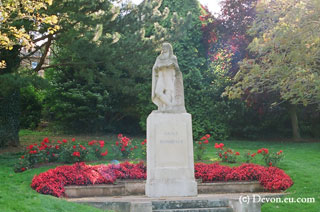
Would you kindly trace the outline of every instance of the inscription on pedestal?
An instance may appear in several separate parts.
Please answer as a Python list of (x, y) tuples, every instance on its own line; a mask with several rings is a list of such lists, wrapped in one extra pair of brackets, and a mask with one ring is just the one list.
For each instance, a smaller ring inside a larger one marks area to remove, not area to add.
[[(156, 163), (158, 167), (187, 167), (188, 161), (186, 160), (188, 151), (188, 145), (185, 143), (187, 142), (186, 127), (187, 127), (185, 123), (175, 123), (170, 126), (166, 124), (159, 123), (155, 128), (156, 142)], [(174, 128), (171, 127), (174, 126)]]

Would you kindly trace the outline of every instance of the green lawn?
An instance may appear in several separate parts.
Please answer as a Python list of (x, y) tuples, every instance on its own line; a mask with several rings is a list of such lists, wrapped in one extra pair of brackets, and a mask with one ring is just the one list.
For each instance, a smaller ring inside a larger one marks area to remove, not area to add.
[[(272, 151), (284, 150), (285, 156), (284, 160), (280, 163), (279, 167), (285, 171), (293, 179), (294, 185), (286, 191), (289, 193), (286, 197), (300, 198), (315, 197), (316, 203), (305, 204), (291, 203), (283, 204), (267, 203), (262, 206), (262, 212), (286, 211), (313, 212), (319, 211), (320, 205), (320, 186), (319, 182), (320, 172), (319, 166), (320, 162), (320, 143), (305, 143), (283, 142), (242, 141), (224, 141), (226, 146), (243, 153), (248, 150), (253, 151), (263, 147), (268, 148)], [(31, 189), (30, 184), (34, 175), (45, 171), (56, 166), (46, 166), (39, 168), (26, 171), (22, 173), (14, 173), (13, 168), (18, 159), (21, 154), (18, 149), (14, 152), (10, 149), (11, 152), (2, 151), (0, 155), (0, 211), (8, 212), (11, 211), (20, 211), (18, 212), (33, 211), (102, 211), (97, 209), (86, 206), (73, 203), (47, 195), (41, 195)], [(89, 136), (61, 135), (63, 136), (43, 133), (35, 133), (27, 131), (23, 131), (20, 133), (22, 145), (26, 145), (31, 143), (40, 142), (47, 134), (49, 138), (60, 139), (64, 138), (69, 139), (75, 137), (78, 141), (86, 142), (93, 139), (99, 140), (102, 139), (106, 141), (107, 147), (116, 141), (116, 135), (98, 136)], [(217, 160), (212, 142), (208, 147), (205, 157), (208, 160), (213, 161)], [(107, 160), (112, 159), (112, 154), (107, 156)], [(260, 160), (256, 159), (254, 162), (262, 164)], [(138, 141), (144, 139), (140, 137), (135, 139)]]

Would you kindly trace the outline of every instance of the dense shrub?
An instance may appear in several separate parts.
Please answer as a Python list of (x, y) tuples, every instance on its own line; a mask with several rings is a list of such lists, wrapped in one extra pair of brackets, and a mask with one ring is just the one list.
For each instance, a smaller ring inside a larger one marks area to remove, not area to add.
[(21, 113), (20, 120), (20, 128), (25, 129), (35, 129), (38, 125), (39, 124), (42, 117), (42, 107), (43, 109), (42, 102), (42, 96), (40, 92), (36, 90), (36, 88), (32, 86), (27, 86), (29, 87), (22, 88), (20, 89), (21, 93), (20, 102)]
[(19, 161), (15, 166), (15, 172), (22, 172), (28, 169), (32, 168), (37, 164), (41, 163), (56, 162), (71, 163), (85, 161), (95, 160), (100, 159), (108, 154), (108, 150), (104, 148), (105, 142), (103, 141), (90, 141), (86, 144), (83, 145), (77, 142), (74, 137), (70, 142), (65, 139), (59, 140), (57, 141), (49, 140), (49, 138), (44, 138), (40, 144), (35, 143), (30, 145), (26, 148), (24, 153), (19, 160)]

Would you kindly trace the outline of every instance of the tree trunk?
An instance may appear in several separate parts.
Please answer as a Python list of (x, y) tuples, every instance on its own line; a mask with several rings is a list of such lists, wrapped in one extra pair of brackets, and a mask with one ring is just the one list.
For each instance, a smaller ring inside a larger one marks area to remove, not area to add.
[(20, 93), (19, 89), (15, 89), (15, 91), (0, 100), (0, 149), (1, 147), (10, 146), (18, 146), (19, 144), (19, 127), (20, 105)]
[(298, 120), (297, 113), (297, 105), (290, 104), (289, 107), (289, 112), (291, 120), (292, 128), (293, 138), (295, 141), (299, 141), (301, 138), (299, 130)]

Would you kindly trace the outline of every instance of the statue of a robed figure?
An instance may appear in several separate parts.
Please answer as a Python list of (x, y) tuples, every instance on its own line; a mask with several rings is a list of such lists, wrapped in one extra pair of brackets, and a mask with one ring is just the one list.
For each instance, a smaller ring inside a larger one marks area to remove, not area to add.
[(185, 111), (183, 79), (176, 57), (173, 53), (172, 46), (168, 43), (162, 44), (162, 52), (157, 58), (152, 70), (152, 102), (158, 106), (158, 110), (153, 111), (147, 118), (147, 172), (146, 195), (150, 197), (187, 196), (193, 196), (197, 195), (197, 184), (194, 177), (194, 165), (191, 115)]
[(173, 50), (171, 44), (165, 42), (162, 46), (162, 52), (157, 58), (152, 71), (152, 102), (158, 106), (158, 111), (162, 112), (185, 113), (184, 93), (183, 82), (182, 74), (179, 67), (176, 56), (173, 54)]

